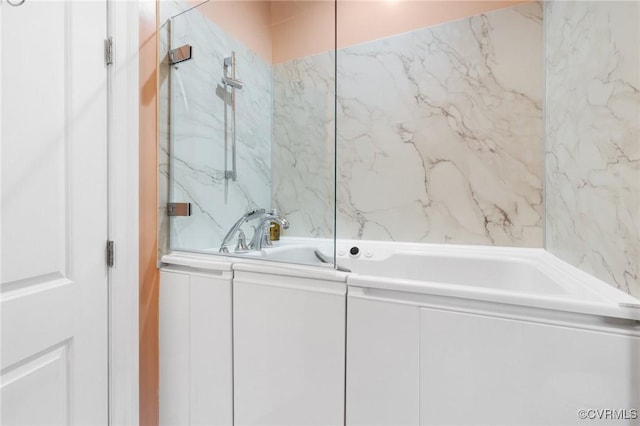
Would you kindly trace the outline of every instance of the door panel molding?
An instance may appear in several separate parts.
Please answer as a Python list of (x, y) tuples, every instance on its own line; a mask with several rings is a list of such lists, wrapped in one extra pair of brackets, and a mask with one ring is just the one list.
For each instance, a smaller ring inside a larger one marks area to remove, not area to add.
[(14, 298), (31, 292), (44, 290), (46, 288), (52, 288), (72, 282), (64, 276), (60, 271), (15, 281), (3, 283), (0, 289), (0, 301), (7, 301)]
[[(2, 421), (7, 424), (71, 424), (71, 374), (69, 370), (71, 364), (69, 359), (71, 344), (71, 340), (67, 340), (4, 369), (1, 373), (0, 384), (1, 399), (5, 401), (3, 408)], [(39, 410), (33, 410), (29, 414), (30, 418), (25, 419), (21, 405), (37, 406)], [(37, 385), (45, 381), (49, 386), (41, 387)], [(29, 400), (24, 400), (24, 394), (28, 395)]]

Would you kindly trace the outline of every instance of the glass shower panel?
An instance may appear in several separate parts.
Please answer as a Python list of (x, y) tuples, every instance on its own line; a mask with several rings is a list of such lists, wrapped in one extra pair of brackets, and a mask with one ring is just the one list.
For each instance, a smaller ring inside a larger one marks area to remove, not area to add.
[[(241, 7), (235, 2), (206, 2), (176, 14), (169, 20), (169, 135), (169, 247), (173, 250), (212, 252), (301, 263), (334, 265), (334, 251), (335, 121), (334, 28), (327, 28), (325, 36), (327, 49), (321, 53), (289, 52), (290, 38), (280, 36), (273, 15), (300, 10), (293, 2), (251, 2)], [(267, 25), (255, 25), (256, 17), (267, 20)], [(229, 27), (227, 21), (239, 23), (247, 28)]]
[[(192, 47), (192, 59), (173, 64), (171, 72), (171, 201), (191, 203), (191, 216), (172, 216), (170, 238), (172, 249), (203, 250), (218, 248), (231, 225), (248, 210), (262, 208), (266, 210), (271, 209), (271, 176), (272, 90), (270, 65), (222, 30), (197, 9), (193, 9), (171, 19), (171, 50), (187, 45)], [(244, 83), (242, 88), (223, 83), (225, 59), (235, 56), (236, 79)], [(233, 145), (234, 132), (236, 141), (235, 154)]]
[[(275, 8), (285, 9), (295, 3), (299, 16), (306, 17), (313, 11), (317, 17), (331, 17), (330, 21), (309, 28), (324, 28), (324, 49), (292, 52), (283, 47), (277, 49), (274, 41), (273, 88), (274, 92), (273, 175), (273, 205), (290, 219), (291, 225), (288, 235), (303, 238), (311, 238), (323, 247), (323, 251), (334, 256), (335, 207), (335, 164), (336, 142), (335, 95), (336, 86), (335, 71), (334, 3), (325, 1), (315, 2), (282, 2), (274, 1), (272, 11), (278, 16), (287, 14)], [(305, 39), (318, 38), (319, 34), (301, 34)]]

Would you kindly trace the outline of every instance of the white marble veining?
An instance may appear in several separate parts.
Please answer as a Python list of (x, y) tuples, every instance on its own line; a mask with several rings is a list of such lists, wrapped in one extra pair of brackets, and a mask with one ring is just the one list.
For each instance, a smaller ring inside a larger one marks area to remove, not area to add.
[[(170, 200), (178, 202), (191, 202), (193, 216), (171, 218), (170, 244), (172, 248), (201, 249), (217, 247), (232, 224), (248, 209), (259, 207), (269, 209), (271, 205), (272, 67), (200, 13), (196, 7), (171, 19), (171, 48), (187, 44), (193, 46), (193, 59), (174, 65), (171, 74), (171, 129)], [(221, 82), (224, 58), (231, 55), (232, 51), (236, 51), (237, 71), (236, 77), (244, 82), (244, 87), (236, 92), (237, 170), (238, 176), (235, 182), (224, 178), (225, 170), (231, 170), (231, 127), (230, 88), (225, 88)], [(181, 5), (177, 3), (173, 5), (177, 10)]]
[(289, 221), (291, 225), (285, 235), (292, 236), (332, 237), (334, 228), (334, 172), (335, 136), (334, 125), (335, 57), (333, 51), (302, 58), (273, 66), (274, 84), (273, 185), (273, 204)]
[(634, 1), (586, 2), (548, 2), (545, 6), (546, 52), (546, 149), (545, 164), (546, 186), (546, 247), (550, 252), (640, 299), (640, 70), (639, 32), (640, 3)]
[[(338, 50), (337, 234), (339, 238), (461, 243), (540, 247), (542, 242), (542, 4), (531, 3)], [(296, 212), (300, 217), (295, 235), (320, 235), (331, 218), (329, 206), (318, 200), (332, 200), (333, 188), (328, 185), (332, 153), (331, 140), (324, 132), (329, 132), (333, 117), (324, 104), (332, 100), (318, 91), (331, 91), (333, 70), (325, 54), (276, 65), (274, 93), (275, 112), (274, 201), (284, 212)]]
[(541, 159), (542, 155), (542, 43), (541, 4), (535, 3), (506, 9), (340, 50), (338, 56), (338, 220), (338, 237), (352, 238), (537, 247), (542, 245)]

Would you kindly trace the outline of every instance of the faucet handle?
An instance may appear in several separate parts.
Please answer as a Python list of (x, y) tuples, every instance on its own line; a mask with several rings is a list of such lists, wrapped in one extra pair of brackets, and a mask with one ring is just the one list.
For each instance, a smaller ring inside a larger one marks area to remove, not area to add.
[(245, 253), (249, 251), (249, 249), (246, 243), (246, 237), (243, 231), (241, 229), (238, 234), (238, 237), (237, 244), (234, 250), (235, 253)]
[(264, 233), (262, 237), (262, 246), (264, 247), (268, 247), (273, 246), (273, 243), (270, 237), (270, 224), (273, 222), (269, 222), (267, 226), (264, 227)]

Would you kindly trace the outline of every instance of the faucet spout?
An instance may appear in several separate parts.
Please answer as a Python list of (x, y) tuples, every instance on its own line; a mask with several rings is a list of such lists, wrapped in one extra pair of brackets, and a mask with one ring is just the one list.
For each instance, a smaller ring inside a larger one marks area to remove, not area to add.
[(270, 245), (269, 233), (267, 232), (268, 228), (272, 222), (277, 222), (284, 229), (288, 229), (290, 225), (287, 219), (279, 215), (274, 209), (271, 213), (264, 214), (255, 230), (254, 234), (250, 243), (249, 247), (254, 250), (261, 250), (266, 245)]
[(226, 247), (235, 235), (240, 229), (243, 224), (253, 219), (263, 216), (265, 213), (265, 209), (255, 209), (248, 211), (242, 216), (238, 219), (230, 229), (224, 238), (219, 249), (219, 253), (228, 253), (228, 248)]

